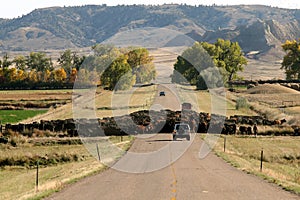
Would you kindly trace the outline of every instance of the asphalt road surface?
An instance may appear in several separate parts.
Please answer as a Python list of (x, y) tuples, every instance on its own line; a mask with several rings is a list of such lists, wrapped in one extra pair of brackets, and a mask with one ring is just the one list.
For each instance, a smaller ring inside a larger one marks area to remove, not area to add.
[[(201, 160), (199, 157), (199, 151), (204, 142), (197, 136), (189, 142), (182, 138), (177, 141), (171, 141), (172, 134), (157, 134), (155, 135), (139, 135), (128, 152), (117, 163), (107, 170), (94, 176), (86, 178), (78, 182), (67, 187), (60, 192), (48, 198), (53, 200), (140, 200), (203, 200), (279, 200), (300, 199), (300, 197), (283, 190), (279, 187), (269, 183), (257, 177), (250, 175), (238, 170), (226, 163), (211, 152)], [(160, 59), (155, 61), (158, 66), (162, 69), (169, 69), (168, 73), (159, 73), (159, 78), (161, 85), (158, 86), (158, 91), (165, 91), (167, 96), (160, 96), (157, 94), (151, 109), (156, 110), (165, 109), (180, 110), (181, 103), (175, 90), (174, 85), (170, 84), (169, 75), (172, 71), (172, 68), (163, 68), (169, 63), (164, 54)], [(174, 59), (174, 56), (170, 54), (169, 59)]]
[[(292, 194), (255, 176), (247, 174), (232, 167), (216, 156), (212, 153), (203, 159), (199, 159), (198, 155), (202, 140), (196, 136), (192, 143), (184, 140), (172, 141), (170, 134), (158, 134), (145, 138), (140, 137), (136, 139), (130, 151), (131, 152), (141, 153), (154, 152), (164, 148), (169, 149), (170, 157), (175, 152), (177, 147), (188, 146), (187, 151), (176, 161), (158, 170), (150, 172), (143, 173), (142, 170), (147, 171), (148, 165), (152, 166), (156, 161), (146, 162), (139, 160), (133, 160), (132, 166), (136, 166), (137, 173), (132, 173), (122, 172), (111, 168), (97, 175), (87, 178), (67, 187), (62, 191), (53, 195), (48, 199), (57, 200), (55, 199), (90, 200), (96, 199), (105, 200), (123, 199), (130, 200), (157, 200), (180, 199), (189, 200), (198, 199), (217, 200), (215, 199), (234, 200), (240, 199), (247, 200), (269, 200), (277, 200), (300, 199), (300, 197)], [(169, 159), (169, 157), (162, 155), (163, 158)], [(125, 161), (121, 159), (120, 162)]]

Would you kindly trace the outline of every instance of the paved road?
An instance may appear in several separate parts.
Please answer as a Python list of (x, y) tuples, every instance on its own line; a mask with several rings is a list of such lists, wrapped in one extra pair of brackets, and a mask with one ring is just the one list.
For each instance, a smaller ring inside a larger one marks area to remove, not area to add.
[[(97, 175), (85, 179), (68, 187), (59, 193), (53, 195), (49, 199), (53, 200), (60, 199), (87, 200), (91, 199), (110, 200), (118, 199), (135, 200), (159, 199), (163, 200), (178, 199), (190, 200), (197, 199), (214, 200), (218, 199), (233, 200), (241, 199), (246, 200), (251, 200), (255, 199), (260, 200), (277, 200), (300, 199), (300, 197), (289, 193), (252, 175), (246, 174), (232, 167), (216, 156), (212, 153), (203, 159), (199, 159), (198, 155), (202, 141), (197, 136), (190, 146), (188, 141), (171, 141), (171, 134), (160, 134), (147, 138), (137, 138), (129, 152), (143, 153), (152, 152), (168, 147), (171, 158), (176, 148), (180, 148), (185, 145), (189, 146), (186, 152), (175, 162), (159, 170), (147, 173), (129, 173), (118, 171), (114, 169), (109, 169)], [(139, 172), (142, 168), (147, 172), (147, 167), (153, 163), (135, 160), (133, 164)]]
[[(162, 200), (199, 200), (197, 199), (212, 200), (220, 199), (229, 200), (277, 200), (300, 199), (300, 197), (287, 192), (276, 186), (268, 183), (258, 178), (235, 169), (210, 152), (204, 159), (199, 159), (199, 151), (203, 141), (198, 137), (189, 142), (184, 140), (174, 141), (171, 140), (171, 134), (158, 134), (156, 135), (143, 135), (137, 138), (133, 144), (129, 152), (124, 156), (111, 168), (99, 174), (80, 181), (70, 186), (48, 198), (50, 200), (95, 200)], [(153, 103), (160, 106), (154, 106), (150, 109), (165, 109), (180, 110), (180, 101), (172, 85), (170, 83), (169, 74), (173, 71), (169, 69), (168, 73), (160, 73), (159, 77), (162, 84), (158, 86), (158, 91), (162, 90), (166, 92), (166, 97), (157, 96)], [(155, 62), (161, 69), (168, 65), (169, 60), (165, 60), (165, 55)], [(174, 59), (174, 56), (170, 54), (170, 58)]]

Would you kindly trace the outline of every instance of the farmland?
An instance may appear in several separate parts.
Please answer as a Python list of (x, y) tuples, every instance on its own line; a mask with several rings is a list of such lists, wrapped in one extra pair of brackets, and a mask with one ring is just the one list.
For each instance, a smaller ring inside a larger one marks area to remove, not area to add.
[(44, 114), (49, 111), (59, 106), (64, 105), (71, 102), (72, 94), (72, 90), (24, 90), (26, 91), (20, 90), (13, 90), (11, 91), (0, 91), (0, 120), (2, 120), (2, 124), (11, 123), (15, 123), (32, 118), (35, 116)]
[(16, 123), (21, 121), (24, 120), (34, 117), (34, 116), (43, 114), (47, 112), (47, 110), (0, 110), (0, 119), (3, 124), (12, 123)]
[[(0, 144), (0, 163), (3, 163), (0, 173), (0, 184), (5, 186), (0, 189), (0, 199), (26, 199), (35, 196), (45, 196), (64, 187), (65, 185), (78, 179), (105, 169), (85, 148), (81, 143), (80, 137), (59, 138), (60, 133), (54, 133), (47, 131), (33, 130), (33, 134), (25, 136), (12, 131), (7, 133), (10, 137), (8, 144)], [(84, 90), (77, 91), (69, 90), (50, 90), (0, 91), (0, 100), (2, 123), (31, 123), (46, 120), (69, 119), (73, 117), (73, 109), (72, 98), (78, 99), (76, 101), (83, 109), (95, 111), (96, 117), (101, 118), (127, 114), (140, 110), (149, 109), (159, 96), (159, 85), (154, 84), (146, 87), (138, 87), (128, 91), (119, 91), (115, 92), (99, 88), (87, 98), (77, 95), (84, 94)], [(261, 137), (256, 138), (233, 136), (227, 136), (227, 148), (226, 153), (222, 153), (223, 141), (221, 137), (215, 149), (218, 155), (242, 170), (261, 176), (287, 189), (299, 193), (299, 176), (296, 172), (299, 167), (299, 137)], [(253, 116), (266, 114), (271, 119), (287, 118), (287, 126), (299, 124), (299, 106), (297, 102), (299, 98), (299, 92), (291, 90), (279, 85), (260, 85), (251, 89), (239, 88), (237, 92), (230, 92), (226, 90), (225, 97), (219, 98), (206, 91), (196, 91), (193, 86), (176, 86), (180, 91), (180, 99), (184, 101), (190, 97), (196, 99), (197, 111), (210, 113), (214, 109), (226, 114), (226, 116), (239, 115)], [(165, 80), (172, 69), (172, 64), (175, 55), (169, 55), (164, 52), (161, 56), (159, 52), (155, 50), (155, 54), (159, 59), (155, 61), (170, 66), (159, 74), (159, 79)], [(128, 149), (134, 138), (130, 137), (125, 138), (113, 137), (109, 139), (121, 148)], [(263, 174), (259, 172), (259, 154), (262, 147), (265, 152), (265, 161)], [(35, 177), (37, 160), (40, 165), (40, 184), (39, 191), (35, 191)], [(241, 109), (236, 108), (238, 97), (247, 99), (248, 107)], [(258, 126), (260, 132), (274, 132), (281, 127), (272, 127)], [(294, 106), (288, 106), (283, 109), (279, 107), (286, 100), (287, 96), (294, 101)], [(27, 114), (23, 118), (18, 112)], [(220, 106), (219, 103), (225, 103), (225, 108)], [(12, 120), (13, 115), (21, 118)], [(162, 58), (167, 57), (168, 62)], [(167, 91), (167, 95), (173, 91)], [(95, 106), (89, 102), (95, 102)], [(23, 183), (18, 185), (14, 182)]]

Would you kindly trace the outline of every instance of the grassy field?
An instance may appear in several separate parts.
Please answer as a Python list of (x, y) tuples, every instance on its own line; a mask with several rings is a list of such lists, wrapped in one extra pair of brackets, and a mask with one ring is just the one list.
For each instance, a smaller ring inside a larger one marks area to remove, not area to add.
[(34, 116), (43, 114), (47, 112), (47, 110), (0, 110), (0, 119), (2, 124), (11, 123), (16, 123), (21, 121), (24, 120), (34, 117)]
[[(224, 138), (220, 137), (217, 144), (214, 148), (214, 150), (219, 156), (239, 169), (240, 169), (249, 173), (257, 175), (290, 191), (300, 194), (300, 137), (248, 137), (226, 136), (226, 149), (224, 153)], [(261, 173), (260, 169), (261, 151), (263, 150), (263, 168)]]
[[(9, 91), (0, 91), (0, 119), (2, 122), (2, 124), (9, 123), (15, 123), (26, 120), (33, 117), (45, 114), (49, 109), (54, 110), (50, 107), (57, 107), (64, 104), (70, 103), (72, 99), (72, 90), (13, 90)], [(10, 109), (4, 109), (8, 107)]]
[[(225, 93), (221, 95), (210, 93), (212, 92), (195, 90), (195, 86), (177, 86), (180, 91), (179, 93), (180, 97), (183, 101), (186, 100), (189, 102), (194, 102), (194, 104), (192, 105), (198, 106), (198, 110), (201, 112), (205, 112), (210, 113), (213, 111), (216, 114), (224, 115), (228, 116), (237, 115), (258, 115), (253, 110), (249, 109), (236, 109), (236, 103), (231, 99), (236, 99), (228, 92), (224, 91)], [(227, 98), (230, 97), (232, 98)]]
[[(39, 199), (61, 189), (67, 184), (78, 179), (105, 169), (83, 146), (78, 144), (66, 145), (56, 145), (42, 146), (29, 143), (28, 138), (21, 138), (17, 147), (5, 145), (0, 146), (0, 161), (7, 159), (16, 160), (36, 158), (72, 156), (76, 155), (77, 161), (71, 160), (64, 162), (51, 162), (46, 166), (41, 163), (40, 170), (40, 182), (39, 189), (37, 192), (35, 186), (36, 167), (27, 165), (7, 166), (0, 168), (0, 199)], [(217, 154), (236, 167), (249, 173), (253, 173), (279, 185), (288, 190), (300, 193), (300, 152), (300, 138), (286, 137), (269, 137), (247, 138), (228, 136), (227, 141), (227, 148), (224, 154), (223, 149), (223, 138), (219, 138), (219, 143), (214, 147)], [(282, 103), (286, 98), (286, 92), (280, 93), (272, 90), (272, 94), (262, 91), (265, 87), (254, 93), (247, 93), (246, 88), (238, 88), (245, 91), (238, 94), (226, 92), (226, 99), (217, 95), (213, 96), (208, 91), (196, 91), (192, 86), (181, 86), (180, 98), (183, 102), (189, 98), (195, 99), (200, 112), (208, 112), (219, 110), (227, 116), (236, 115), (259, 115), (251, 109), (243, 109), (237, 110), (235, 100), (239, 97), (245, 97), (259, 113), (270, 113), (266, 116), (284, 118), (283, 111), (270, 107)], [(88, 98), (82, 98), (83, 109), (95, 108), (96, 116), (100, 118), (126, 114), (135, 111), (149, 108), (157, 92), (157, 85), (143, 87), (130, 91), (121, 91), (115, 92), (99, 89)], [(29, 91), (0, 91), (0, 102), (9, 103), (13, 105), (23, 102), (33, 103), (57, 102), (59, 106), (49, 108), (47, 112), (43, 110), (37, 110), (43, 113), (36, 113), (34, 117), (30, 116), (16, 119), (13, 123), (19, 121), (29, 123), (43, 119), (50, 120), (73, 118), (73, 109), (72, 100), (73, 90), (43, 90)], [(120, 144), (120, 148), (128, 149), (133, 138), (123, 138), (122, 143), (120, 137), (110, 137), (111, 142)], [(11, 113), (20, 111), (0, 111), (0, 117), (3, 117), (5, 112), (8, 119), (12, 120), (14, 116), (21, 115)], [(264, 149), (264, 161), (263, 172), (259, 170), (260, 151)], [(285, 108), (285, 112), (289, 112), (294, 115), (299, 114), (299, 108)], [(288, 97), (296, 104), (299, 98), (297, 94), (290, 93)], [(21, 110), (25, 113), (34, 110)], [(95, 102), (95, 105), (90, 105), (90, 102)], [(1, 123), (6, 123), (3, 118)], [(160, 62), (164, 62), (163, 56)], [(61, 102), (67, 102), (63, 106)]]
[[(0, 144), (0, 164), (5, 160), (12, 160), (16, 161), (20, 159), (39, 158), (51, 158), (51, 156), (62, 157), (66, 158), (70, 156), (76, 155), (77, 161), (72, 160), (45, 165), (41, 164), (39, 172), (39, 183), (38, 192), (36, 189), (36, 165), (32, 166), (14, 165), (16, 166), (5, 166), (0, 169), (0, 200), (13, 199), (39, 199), (61, 189), (69, 183), (76, 181), (81, 178), (98, 172), (107, 168), (99, 162), (86, 150), (85, 146), (80, 144), (64, 145), (58, 145), (40, 146), (28, 141), (17, 146), (19, 147), (12, 147), (8, 145)], [(122, 140), (118, 137), (110, 137), (110, 141), (116, 144), (120, 148), (127, 150), (130, 146), (133, 137), (123, 137)], [(53, 138), (44, 138), (49, 140), (53, 140)]]
[(287, 124), (292, 125), (299, 125), (300, 121), (300, 111), (299, 107), (300, 103), (300, 92), (277, 84), (263, 84), (247, 90), (241, 90), (239, 93), (231, 94), (230, 99), (235, 100), (233, 99), (240, 98), (245, 98), (249, 103), (255, 110), (257, 112), (261, 115), (265, 115), (268, 118), (273, 120), (277, 119), (281, 119), (285, 118), (287, 120)]
[[(79, 106), (84, 106), (83, 109), (90, 110), (95, 108), (95, 113), (98, 118), (109, 117), (115, 115), (130, 114), (128, 113), (148, 108), (150, 107), (150, 103), (152, 102), (154, 97), (157, 93), (156, 87), (154, 84), (153, 86), (137, 88), (131, 91), (121, 92), (123, 91), (113, 93), (112, 91), (103, 90), (99, 88), (96, 92), (88, 96), (84, 96), (80, 102)], [(29, 123), (43, 119), (48, 120), (65, 119), (72, 118), (74, 113), (73, 112), (74, 107), (73, 107), (72, 103), (68, 103), (68, 104), (55, 108), (50, 109), (47, 113), (32, 118), (27, 120), (22, 121), (25, 123)], [(84, 94), (82, 91), (79, 93)], [(85, 92), (89, 92), (88, 90)]]

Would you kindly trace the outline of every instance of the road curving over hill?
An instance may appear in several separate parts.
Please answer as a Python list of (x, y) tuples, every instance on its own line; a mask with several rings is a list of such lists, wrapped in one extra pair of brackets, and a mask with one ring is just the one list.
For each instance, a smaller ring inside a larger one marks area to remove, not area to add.
[[(234, 200), (240, 199), (247, 200), (251, 200), (255, 199), (260, 200), (277, 200), (300, 199), (300, 197), (283, 190), (279, 187), (252, 175), (247, 174), (233, 167), (226, 163), (211, 152), (203, 159), (199, 159), (198, 155), (200, 147), (203, 142), (197, 135), (191, 145), (183, 155), (176, 161), (159, 170), (147, 173), (128, 173), (115, 170), (111, 168), (97, 175), (82, 180), (70, 186), (48, 198), (48, 200), (59, 200), (63, 199), (82, 200), (87, 200), (98, 199), (102, 200), (123, 199), (129, 200), (152, 199), (186, 199), (190, 200), (197, 199), (213, 200), (217, 199)], [(174, 148), (169, 152), (171, 156), (177, 147), (189, 142), (184, 140), (172, 141), (170, 134), (159, 134), (153, 135), (146, 138), (138, 137), (129, 151), (138, 153), (155, 151), (171, 144)], [(140, 168), (147, 167), (148, 163), (141, 163), (137, 160), (133, 164)]]

